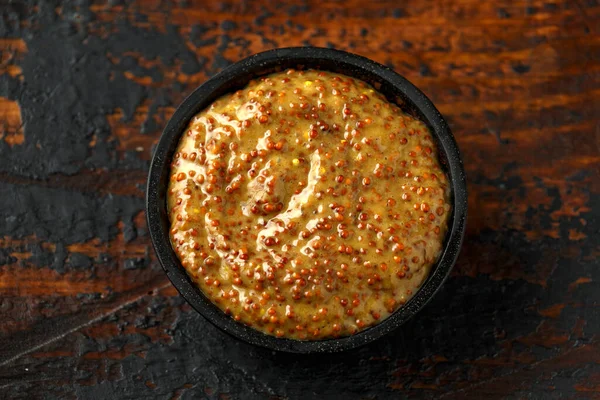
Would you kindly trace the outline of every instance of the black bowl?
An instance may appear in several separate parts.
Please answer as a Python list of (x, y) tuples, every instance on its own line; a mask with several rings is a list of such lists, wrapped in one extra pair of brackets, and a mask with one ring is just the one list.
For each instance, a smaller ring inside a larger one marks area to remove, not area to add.
[[(153, 155), (147, 185), (147, 220), (154, 248), (167, 275), (183, 297), (201, 314), (220, 329), (246, 342), (275, 350), (300, 353), (331, 352), (353, 348), (370, 342), (397, 328), (424, 307), (438, 290), (447, 277), (457, 258), (463, 238), (467, 211), (467, 197), (465, 175), (458, 147), (449, 128), (441, 115), (428, 98), (412, 84), (389, 68), (363, 57), (338, 50), (320, 48), (301, 47), (276, 49), (254, 55), (235, 63), (201, 85), (180, 105), (166, 126)], [(301, 341), (270, 336), (235, 321), (208, 300), (188, 276), (172, 248), (169, 239), (169, 222), (167, 213), (166, 198), (171, 159), (181, 136), (192, 117), (224, 94), (244, 87), (251, 79), (289, 68), (311, 68), (340, 73), (366, 81), (408, 113), (425, 122), (429, 127), (438, 143), (440, 160), (451, 181), (453, 210), (443, 252), (438, 262), (434, 265), (428, 278), (412, 299), (379, 324), (348, 337), (316, 341)]]

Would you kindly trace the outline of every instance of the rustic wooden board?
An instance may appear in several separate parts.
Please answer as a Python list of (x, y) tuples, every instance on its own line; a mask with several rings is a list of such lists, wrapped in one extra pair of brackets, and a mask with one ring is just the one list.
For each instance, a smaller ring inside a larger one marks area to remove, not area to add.
[[(600, 398), (600, 6), (597, 0), (473, 0), (343, 1), (263, 2), (149, 1), (131, 2), (0, 2), (0, 50), (0, 398), (208, 398), (212, 399), (361, 398)], [(331, 46), (364, 55), (392, 67), (423, 89), (448, 119), (465, 158), (470, 195), (468, 227), (464, 247), (450, 280), (423, 312), (392, 335), (361, 349), (328, 356), (294, 356), (257, 349), (222, 334), (186, 305), (162, 273), (151, 248), (144, 217), (144, 185), (152, 148), (177, 104), (199, 84), (230, 63), (260, 50), (293, 45)]]

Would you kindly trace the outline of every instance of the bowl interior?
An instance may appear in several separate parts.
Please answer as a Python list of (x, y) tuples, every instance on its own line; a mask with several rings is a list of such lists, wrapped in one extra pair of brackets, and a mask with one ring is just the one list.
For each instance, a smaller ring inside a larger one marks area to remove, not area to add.
[[(439, 288), (448, 275), (458, 255), (463, 238), (467, 207), (466, 183), (460, 154), (451, 132), (441, 115), (426, 96), (407, 80), (386, 67), (365, 58), (337, 50), (307, 47), (278, 49), (257, 54), (232, 65), (206, 82), (192, 93), (178, 108), (165, 128), (154, 153), (148, 178), (147, 195), (147, 216), (150, 233), (159, 260), (174, 285), (188, 302), (207, 319), (224, 331), (249, 343), (281, 351), (302, 353), (338, 351), (360, 346), (376, 339), (395, 329), (421, 309)], [(442, 254), (420, 289), (406, 304), (380, 323), (352, 336), (318, 341), (301, 341), (269, 336), (235, 321), (226, 315), (206, 297), (191, 280), (180, 263), (170, 244), (166, 198), (171, 160), (181, 135), (186, 128), (191, 118), (224, 94), (243, 88), (252, 79), (289, 68), (304, 69), (317, 69), (344, 74), (367, 82), (406, 112), (426, 123), (437, 143), (440, 161), (450, 180), (453, 208)]]

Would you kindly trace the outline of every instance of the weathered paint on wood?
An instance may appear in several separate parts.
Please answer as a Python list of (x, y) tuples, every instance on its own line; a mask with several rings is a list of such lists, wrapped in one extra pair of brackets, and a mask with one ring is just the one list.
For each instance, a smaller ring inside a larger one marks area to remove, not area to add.
[[(420, 0), (376, 2), (350, 0), (285, 2), (221, 1), (56, 2), (26, 1), (1, 5), (0, 31), (0, 398), (321, 398), (600, 398), (600, 383), (600, 6), (597, 0), (547, 0), (481, 1)], [(254, 348), (222, 334), (190, 309), (168, 282), (151, 249), (144, 218), (144, 186), (152, 148), (175, 107), (199, 84), (232, 62), (259, 51), (276, 47), (306, 45), (331, 46), (364, 55), (394, 68), (424, 90), (448, 119), (464, 156), (469, 186), (469, 218), (464, 247), (450, 280), (425, 310), (395, 333), (364, 348), (328, 356), (291, 356)]]

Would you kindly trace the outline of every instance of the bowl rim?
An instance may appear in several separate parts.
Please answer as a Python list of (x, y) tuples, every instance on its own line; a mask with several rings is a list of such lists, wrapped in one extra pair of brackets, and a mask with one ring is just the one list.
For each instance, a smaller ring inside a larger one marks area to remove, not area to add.
[[(148, 175), (146, 191), (146, 213), (148, 228), (157, 257), (170, 280), (185, 300), (206, 319), (223, 331), (248, 343), (275, 350), (296, 353), (332, 352), (351, 349), (373, 341), (396, 329), (423, 308), (444, 283), (457, 259), (463, 241), (467, 212), (467, 198), (466, 179), (461, 156), (454, 138), (445, 120), (426, 95), (405, 78), (386, 66), (361, 56), (336, 49), (313, 47), (290, 47), (274, 49), (252, 55), (233, 64), (206, 81), (192, 92), (178, 107), (167, 124), (154, 150)], [(222, 95), (245, 85), (252, 79), (275, 71), (299, 66), (335, 72), (365, 80), (388, 97), (395, 95), (395, 100), (427, 124), (437, 142), (438, 149), (450, 181), (453, 200), (453, 209), (443, 251), (429, 276), (416, 293), (408, 302), (378, 324), (350, 336), (316, 341), (303, 341), (267, 335), (232, 319), (211, 302), (191, 280), (172, 249), (169, 238), (168, 218), (166, 210), (166, 189), (171, 159), (179, 139), (192, 117)]]

